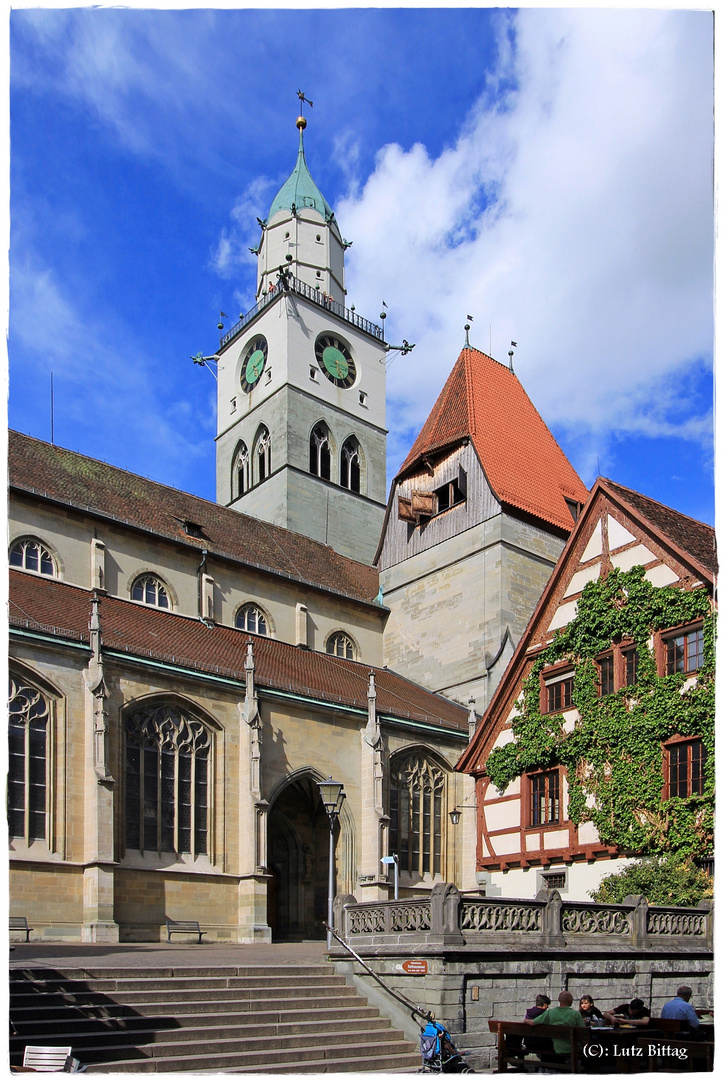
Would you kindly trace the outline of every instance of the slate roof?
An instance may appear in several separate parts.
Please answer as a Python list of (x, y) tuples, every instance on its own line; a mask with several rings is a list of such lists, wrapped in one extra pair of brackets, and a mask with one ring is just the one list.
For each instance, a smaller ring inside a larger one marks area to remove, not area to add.
[(717, 573), (718, 567), (715, 532), (711, 526), (683, 514), (638, 492), (618, 484), (606, 478), (600, 478), (605, 487), (635, 510), (650, 523), (654, 530), (658, 530), (669, 538), (684, 552), (693, 556), (713, 578)]
[(476, 349), (464, 347), (440, 395), (398, 473), (397, 480), (415, 469), (425, 459), (470, 437), (494, 493), (500, 502), (528, 513), (569, 532), (574, 523), (564, 497), (583, 504), (587, 497), (587, 490), (532, 403), (517, 377), (509, 368)]
[[(224, 626), (208, 626), (198, 620), (102, 594), (100, 605), (101, 630), (104, 649), (121, 651), (137, 657), (149, 657), (203, 673), (223, 675), (243, 682), (247, 641), (253, 642), (256, 684), (260, 688), (274, 689), (366, 709), (369, 672), (374, 670), (377, 693), (377, 710), (380, 715), (426, 723), (461, 732), (467, 732), (467, 709), (441, 696), (436, 695), (388, 670), (292, 646), (281, 641)], [(10, 573), (9, 611), (11, 624), (54, 636), (88, 643), (92, 592), (57, 580), (12, 569)]]
[[(379, 592), (378, 569), (341, 556), (332, 548), (302, 535), (79, 454), (11, 430), (7, 447), (10, 488), (46, 496), (65, 505), (94, 513), (177, 542), (181, 542), (240, 563), (276, 573), (308, 585), (317, 586), (352, 599), (372, 603)], [(188, 536), (183, 523), (189, 521), (201, 527), (199, 537)]]

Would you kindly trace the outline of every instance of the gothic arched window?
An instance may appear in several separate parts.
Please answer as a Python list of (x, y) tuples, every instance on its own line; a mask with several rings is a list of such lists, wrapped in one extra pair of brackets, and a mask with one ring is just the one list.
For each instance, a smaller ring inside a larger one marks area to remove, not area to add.
[(40, 690), (10, 675), (9, 684), (9, 748), (8, 803), (9, 833), (11, 837), (24, 838), (26, 842), (37, 839), (47, 839), (47, 799), (48, 725), (50, 714), (50, 702)]
[(235, 623), (237, 628), (253, 633), (264, 635), (268, 635), (268, 621), (267, 617), (261, 608), (253, 604), (245, 604), (239, 610), (236, 615)]
[(320, 422), (313, 428), (310, 438), (310, 472), (314, 475), (326, 480), (331, 480), (331, 455), (328, 429), (325, 424)]
[(151, 606), (167, 609), (171, 606), (169, 600), (168, 589), (158, 576), (150, 574), (140, 575), (134, 582), (131, 591), (131, 598)]
[(126, 717), (125, 828), (126, 847), (142, 851), (186, 853), (194, 857), (208, 853), (208, 824), (209, 810), (208, 789), (211, 742), (210, 733), (200, 721), (178, 707), (166, 704), (151, 706), (134, 711)]
[(257, 432), (255, 444), (256, 472), (255, 480), (260, 483), (270, 475), (271, 469), (271, 438), (268, 430), (263, 424)]
[(442, 823), (442, 804), (445, 782), (445, 774), (441, 767), (420, 753), (416, 752), (393, 761), (390, 777), (390, 851), (398, 854), (400, 870), (423, 875), (441, 875)]
[(356, 659), (356, 647), (354, 642), (350, 636), (342, 631), (336, 631), (329, 636), (326, 645), (326, 653), (351, 660)]
[(353, 435), (345, 440), (341, 450), (340, 479), (341, 486), (355, 492), (361, 492), (361, 480), (360, 449), (358, 441)]
[(32, 538), (25, 538), (14, 543), (10, 549), (9, 560), (10, 565), (47, 576), (57, 576), (55, 562), (49, 550), (39, 541)]
[(232, 484), (233, 492), (233, 496), (239, 498), (245, 494), (249, 489), (251, 485), (250, 470), (250, 458), (248, 450), (244, 442), (240, 442), (237, 448), (234, 462)]

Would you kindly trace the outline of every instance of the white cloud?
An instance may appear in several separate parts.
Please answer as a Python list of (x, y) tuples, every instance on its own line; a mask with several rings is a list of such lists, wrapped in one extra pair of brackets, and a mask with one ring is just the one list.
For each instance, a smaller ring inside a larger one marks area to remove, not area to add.
[(546, 421), (586, 432), (598, 447), (612, 433), (671, 434), (709, 442), (710, 409), (689, 416), (676, 395), (676, 375), (690, 366), (712, 363), (712, 27), (709, 13), (649, 11), (524, 10), (498, 30), (505, 43), (509, 28), (514, 32), (515, 52), (503, 49), (505, 69), (491, 75), (490, 87), (512, 75), (515, 85), (501, 100), (482, 99), (456, 143), (433, 160), (420, 144), (406, 151), (393, 144), (381, 150), (369, 180), (337, 206), (337, 217), (354, 246), (348, 257), (347, 286), (357, 309), (374, 317), (382, 296), (390, 303), (389, 335), (418, 342), (414, 354), (391, 365), (388, 386), (397, 434), (389, 459), (396, 467), (411, 430), (420, 427), (462, 344), (465, 314), (475, 315), (472, 343), (488, 352), (491, 323), (493, 355), (506, 363), (509, 340), (520, 342), (514, 367)]

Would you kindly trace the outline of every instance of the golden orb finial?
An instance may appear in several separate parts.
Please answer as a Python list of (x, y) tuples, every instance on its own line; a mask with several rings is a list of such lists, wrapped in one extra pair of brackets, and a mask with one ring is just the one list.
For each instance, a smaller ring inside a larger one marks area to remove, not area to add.
[(297, 118), (296, 123), (297, 128), (301, 131), (305, 129), (307, 125), (307, 119), (302, 115)]

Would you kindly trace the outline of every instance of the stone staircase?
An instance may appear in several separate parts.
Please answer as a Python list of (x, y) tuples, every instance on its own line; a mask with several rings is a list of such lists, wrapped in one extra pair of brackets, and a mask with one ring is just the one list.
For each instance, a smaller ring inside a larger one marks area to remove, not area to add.
[(91, 1072), (253, 1072), (257, 1073), (328, 1072), (415, 1072), (422, 1065), (418, 1050), (327, 964), (147, 970), (115, 968), (87, 970), (17, 969), (11, 971), (10, 1010), (16, 1033), (10, 1037), (10, 1064), (21, 1064), (25, 1043), (36, 1045), (71, 1045), (74, 1056)]

